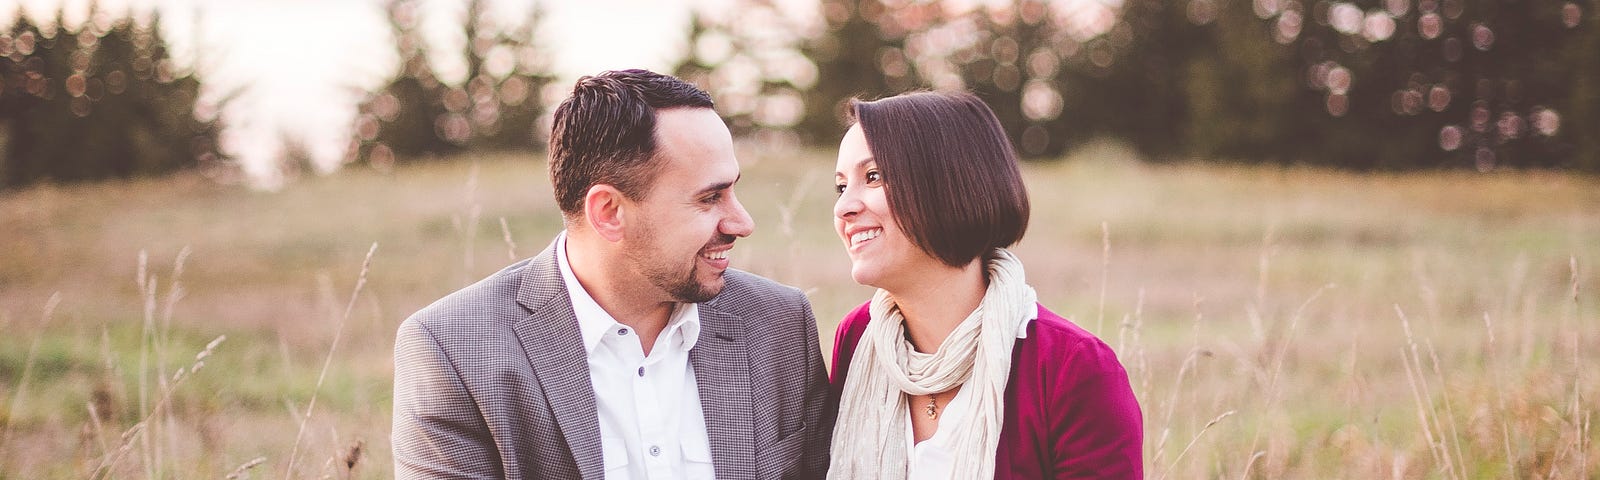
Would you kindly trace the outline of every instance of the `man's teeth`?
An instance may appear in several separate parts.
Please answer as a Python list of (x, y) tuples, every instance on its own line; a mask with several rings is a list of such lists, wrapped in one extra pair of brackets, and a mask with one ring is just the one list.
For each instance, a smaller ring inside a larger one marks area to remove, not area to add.
[(854, 244), (876, 238), (882, 233), (882, 229), (871, 229), (855, 233), (851, 237), (851, 243)]
[(730, 250), (724, 250), (713, 252), (709, 252), (702, 256), (708, 259), (717, 260), (726, 259)]

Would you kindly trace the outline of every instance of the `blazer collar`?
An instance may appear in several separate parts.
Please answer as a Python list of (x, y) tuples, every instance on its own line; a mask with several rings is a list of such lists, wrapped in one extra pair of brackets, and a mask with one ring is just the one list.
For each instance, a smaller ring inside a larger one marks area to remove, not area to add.
[(756, 478), (756, 471), (754, 413), (746, 325), (744, 319), (716, 307), (716, 299), (699, 305), (702, 327), (697, 345), (690, 352), (690, 359), (698, 385), (715, 470), (719, 478)]
[[(529, 261), (517, 291), (517, 301), (531, 314), (513, 327), (542, 387), (562, 435), (571, 448), (582, 478), (603, 479), (603, 457), (597, 408), (581, 333), (557, 263), (555, 243)], [(704, 413), (714, 466), (720, 478), (754, 478), (756, 473), (754, 413), (745, 319), (719, 308), (719, 297), (699, 305), (701, 327), (696, 345), (689, 352)]]
[(597, 407), (580, 330), (556, 262), (554, 243), (531, 260), (524, 271), (517, 293), (517, 302), (529, 311), (529, 316), (512, 327), (523, 347), (555, 419), (556, 425), (570, 449), (582, 477), (586, 479), (604, 479), (603, 457)]

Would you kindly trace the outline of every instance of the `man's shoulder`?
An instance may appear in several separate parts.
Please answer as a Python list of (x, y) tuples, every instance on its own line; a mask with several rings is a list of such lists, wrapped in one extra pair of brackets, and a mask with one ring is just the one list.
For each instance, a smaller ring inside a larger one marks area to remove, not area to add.
[(432, 331), (485, 328), (522, 318), (526, 310), (518, 304), (517, 295), (531, 260), (526, 259), (509, 266), (475, 283), (445, 296), (412, 314), (405, 322)]
[(735, 269), (729, 269), (724, 273), (725, 284), (721, 293), (710, 302), (714, 307), (724, 310), (737, 312), (747, 309), (766, 309), (777, 307), (799, 306), (805, 302), (805, 297), (798, 289), (755, 274)]

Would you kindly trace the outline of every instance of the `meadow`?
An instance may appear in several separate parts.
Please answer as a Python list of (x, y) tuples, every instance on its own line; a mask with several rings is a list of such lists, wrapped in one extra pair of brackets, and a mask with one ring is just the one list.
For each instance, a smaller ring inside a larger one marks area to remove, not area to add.
[[(1016, 248), (1043, 303), (1105, 339), (1125, 363), (1145, 415), (1148, 478), (1514, 478), (1600, 479), (1600, 431), (1593, 426), (1600, 403), (1600, 178), (1545, 172), (1434, 172), (1362, 174), (1290, 167), (1255, 167), (1199, 162), (1152, 165), (1111, 144), (1094, 144), (1058, 161), (1026, 165), (1034, 209), (1029, 234)], [(361, 168), (301, 179), (274, 193), (221, 185), (193, 176), (0, 191), (0, 478), (388, 478), (393, 334), (415, 309), (545, 247), (560, 229), (541, 154), (466, 156), (382, 172)], [(837, 320), (872, 293), (849, 280), (847, 259), (831, 227), (833, 153), (745, 146), (738, 195), (757, 222), (756, 232), (732, 250), (733, 265), (804, 289), (813, 303), (828, 352)]]

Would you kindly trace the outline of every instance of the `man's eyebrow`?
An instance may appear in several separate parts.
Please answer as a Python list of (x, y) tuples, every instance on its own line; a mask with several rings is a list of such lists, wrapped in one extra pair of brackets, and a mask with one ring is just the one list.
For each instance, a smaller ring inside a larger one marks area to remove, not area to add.
[(730, 182), (720, 182), (706, 186), (695, 193), (695, 196), (697, 196), (705, 194), (730, 188), (742, 177), (742, 173)]

